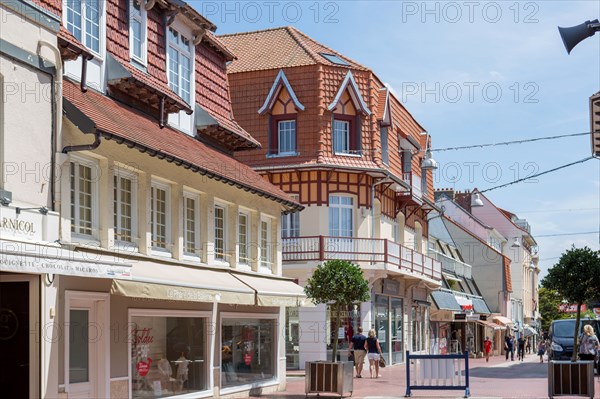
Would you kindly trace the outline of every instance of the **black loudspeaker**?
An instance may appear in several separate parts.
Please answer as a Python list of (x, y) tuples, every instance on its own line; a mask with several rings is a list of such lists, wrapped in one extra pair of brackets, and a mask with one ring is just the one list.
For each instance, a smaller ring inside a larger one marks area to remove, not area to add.
[(588, 37), (593, 36), (597, 28), (592, 24), (597, 25), (599, 22), (597, 18), (596, 20), (590, 21), (589, 20), (579, 25), (574, 26), (566, 28), (558, 27), (559, 32), (563, 42), (566, 49), (569, 54), (576, 45), (580, 42)]

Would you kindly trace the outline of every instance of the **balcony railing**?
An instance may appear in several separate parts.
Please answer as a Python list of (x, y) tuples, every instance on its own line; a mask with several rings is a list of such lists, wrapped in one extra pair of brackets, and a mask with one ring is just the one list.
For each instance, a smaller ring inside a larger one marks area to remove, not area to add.
[(395, 269), (400, 272), (409, 272), (419, 274), (437, 280), (441, 280), (441, 262), (416, 251), (386, 239), (372, 239), (345, 237), (315, 236), (304, 237), (284, 238), (282, 252), (283, 262), (290, 262), (323, 261), (334, 259), (348, 260), (354, 262), (382, 263), (387, 265), (390, 270)]
[(452, 272), (459, 276), (462, 276), (466, 278), (472, 278), (472, 266), (451, 257), (435, 250), (429, 249), (428, 254), (431, 257), (441, 262), (442, 266), (442, 270)]

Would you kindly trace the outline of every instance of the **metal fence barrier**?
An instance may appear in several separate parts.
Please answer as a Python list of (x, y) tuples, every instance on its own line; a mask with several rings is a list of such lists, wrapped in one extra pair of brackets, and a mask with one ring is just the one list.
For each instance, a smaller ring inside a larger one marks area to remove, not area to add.
[(406, 397), (412, 396), (412, 390), (465, 390), (465, 398), (470, 397), (469, 378), (469, 363), (468, 350), (462, 354), (440, 355), (412, 355), (407, 350), (406, 355)]

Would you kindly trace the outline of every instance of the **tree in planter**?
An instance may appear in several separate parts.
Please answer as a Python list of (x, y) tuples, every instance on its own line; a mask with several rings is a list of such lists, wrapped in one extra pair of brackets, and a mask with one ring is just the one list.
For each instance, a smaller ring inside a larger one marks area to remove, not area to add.
[[(309, 279), (304, 289), (308, 298), (312, 300), (314, 304), (329, 304), (336, 317), (336, 326), (340, 326), (340, 311), (343, 307), (347, 307), (355, 303), (368, 301), (370, 297), (369, 292), (368, 281), (364, 278), (363, 273), (359, 266), (348, 261), (342, 260), (330, 260), (318, 266)], [(337, 360), (337, 348), (338, 340), (334, 338), (333, 345), (333, 360)]]
[(548, 270), (547, 276), (543, 279), (542, 284), (545, 288), (555, 291), (560, 297), (570, 303), (577, 305), (577, 313), (575, 325), (572, 362), (577, 361), (578, 349), (579, 326), (581, 315), (581, 305), (597, 296), (599, 285), (598, 279), (600, 275), (600, 251), (594, 251), (587, 247), (581, 248), (577, 248), (573, 247), (564, 253), (560, 258), (558, 263)]

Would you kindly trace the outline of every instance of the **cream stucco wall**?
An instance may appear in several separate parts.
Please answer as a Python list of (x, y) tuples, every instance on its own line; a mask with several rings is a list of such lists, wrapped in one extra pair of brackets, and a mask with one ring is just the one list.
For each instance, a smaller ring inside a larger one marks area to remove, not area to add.
[[(96, 150), (71, 153), (63, 159), (61, 166), (61, 211), (62, 219), (61, 240), (65, 242), (76, 242), (91, 245), (99, 245), (104, 248), (115, 249), (113, 213), (113, 175), (122, 172), (137, 183), (137, 222), (136, 249), (129, 246), (126, 250), (154, 256), (164, 256), (152, 249), (151, 240), (150, 188), (153, 182), (157, 182), (169, 188), (170, 205), (167, 210), (170, 221), (169, 252), (166, 256), (185, 262), (230, 266), (237, 269), (260, 271), (281, 275), (281, 249), (279, 245), (281, 205), (275, 202), (199, 174), (116, 143), (104, 140)], [(71, 160), (81, 158), (92, 163), (97, 182), (95, 200), (98, 205), (97, 232), (93, 237), (72, 235), (70, 228), (71, 215), (69, 169)], [(183, 192), (194, 192), (200, 197), (200, 240), (201, 252), (197, 258), (184, 255), (183, 246)], [(216, 203), (226, 208), (226, 251), (229, 261), (225, 263), (215, 260), (214, 249), (214, 207)], [(241, 210), (250, 216), (249, 250), (251, 259), (249, 267), (238, 263), (238, 215)], [(260, 241), (260, 220), (268, 220), (271, 224), (269, 243), (271, 252), (272, 266), (269, 270), (259, 267)], [(89, 143), (92, 137), (84, 135), (69, 121), (64, 118), (63, 127), (63, 145)]]

